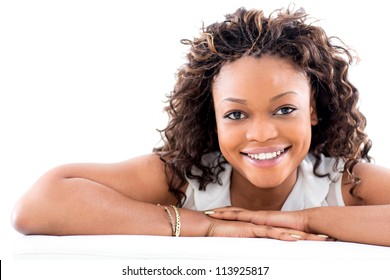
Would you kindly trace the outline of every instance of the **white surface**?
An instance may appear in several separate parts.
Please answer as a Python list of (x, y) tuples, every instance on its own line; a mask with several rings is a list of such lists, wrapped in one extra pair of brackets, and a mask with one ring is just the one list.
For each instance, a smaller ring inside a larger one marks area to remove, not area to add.
[(390, 260), (390, 247), (385, 247), (342, 242), (333, 242), (301, 241), (291, 242), (268, 239), (203, 237), (185, 237), (141, 236), (119, 235), (102, 235), (100, 236), (21, 236), (17, 241), (14, 253), (14, 259), (47, 259), (51, 260), (78, 259), (87, 259), (91, 260), (102, 259), (112, 260), (123, 259), (151, 259), (158, 260), (169, 259), (192, 260), (228, 260), (251, 259), (282, 260), (384, 260)]
[[(368, 133), (374, 141), (373, 155), (379, 164), (390, 167), (387, 137), (382, 133), (389, 120), (387, 115), (389, 98), (388, 75), (388, 12), (382, 0), (359, 1), (265, 0), (130, 1), (124, 0), (71, 0), (63, 1), (41, 0), (1, 0), (0, 5), (0, 208), (0, 258), (2, 262), (2, 279), (57, 279), (125, 279), (120, 272), (123, 265), (79, 262), (24, 262), (12, 261), (14, 257), (27, 258), (44, 251), (62, 250), (61, 244), (79, 248), (76, 258), (113, 257), (119, 248), (127, 248), (126, 254), (144, 245), (143, 253), (152, 250), (149, 244), (137, 243), (141, 238), (107, 237), (95, 241), (97, 237), (86, 238), (22, 237), (12, 229), (9, 220), (14, 203), (45, 171), (57, 165), (70, 162), (115, 162), (149, 152), (159, 140), (156, 128), (164, 128), (166, 117), (162, 113), (165, 96), (172, 88), (176, 69), (181, 65), (185, 49), (180, 45), (179, 40), (196, 36), (203, 20), (207, 25), (240, 6), (261, 8), (268, 12), (295, 2), (297, 7), (303, 6), (312, 17), (320, 19), (327, 33), (338, 36), (356, 49), (361, 58), (361, 64), (351, 69), (351, 75), (362, 96), (361, 106), (368, 119)], [(387, 264), (378, 267), (376, 257), (381, 257), (389, 251), (381, 247), (336, 243), (332, 244), (290, 243), (266, 240), (191, 240), (188, 244), (196, 251), (219, 256), (216, 250), (232, 255), (231, 245), (242, 257), (246, 251), (252, 257), (255, 251), (261, 256), (292, 258), (298, 256), (362, 258), (362, 262), (353, 260), (345, 270), (345, 262), (324, 262), (298, 265), (290, 259), (285, 262), (276, 262), (271, 271), (271, 279), (343, 279), (355, 279), (389, 279)], [(187, 252), (182, 239), (166, 242), (165, 238), (148, 239), (157, 248), (164, 248), (168, 251)], [(96, 243), (107, 249), (107, 255), (96, 255)], [(373, 257), (376, 261), (368, 264), (364, 257)], [(54, 251), (51, 257), (66, 256)], [(334, 269), (340, 263), (343, 268), (341, 272)], [(186, 279), (169, 277), (164, 279)], [(144, 280), (155, 278), (139, 277)], [(107, 271), (96, 269), (106, 267)], [(234, 263), (243, 264), (235, 259)]]
[[(261, 8), (268, 12), (293, 2), (289, 0), (254, 0), (138, 1), (116, 0), (111, 1), (81, 0), (56, 1), (48, 0), (2, 0), (0, 4), (0, 204), (0, 259), (13, 259), (14, 240), (19, 247), (19, 236), (12, 228), (9, 221), (12, 208), (17, 199), (47, 170), (57, 165), (70, 162), (113, 162), (150, 152), (159, 140), (159, 136), (155, 129), (164, 127), (166, 118), (162, 113), (164, 95), (172, 89), (176, 70), (181, 64), (185, 49), (180, 45), (179, 40), (197, 35), (203, 20), (207, 25), (240, 6)], [(368, 119), (368, 131), (374, 142), (373, 155), (379, 164), (390, 167), (387, 137), (382, 133), (389, 120), (387, 113), (389, 96), (388, 75), (388, 16), (382, 0), (358, 1), (326, 1), (294, 0), (297, 7), (303, 6), (312, 17), (320, 19), (328, 34), (340, 36), (345, 42), (356, 49), (361, 58), (361, 64), (351, 69), (351, 75), (362, 96), (361, 106)]]

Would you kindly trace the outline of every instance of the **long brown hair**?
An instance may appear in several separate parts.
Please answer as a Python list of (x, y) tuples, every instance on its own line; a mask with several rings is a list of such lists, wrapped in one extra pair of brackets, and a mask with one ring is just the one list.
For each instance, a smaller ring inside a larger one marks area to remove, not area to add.
[(187, 183), (186, 177), (198, 180), (203, 191), (209, 182), (218, 182), (218, 175), (223, 169), (224, 160), (221, 155), (214, 166), (205, 165), (201, 159), (207, 153), (220, 151), (216, 131), (216, 123), (211, 90), (213, 79), (219, 72), (224, 63), (236, 60), (245, 55), (259, 57), (265, 54), (275, 55), (290, 60), (309, 77), (313, 95), (316, 101), (316, 107), (319, 123), (313, 127), (310, 151), (316, 158), (313, 172), (320, 177), (330, 174), (318, 174), (317, 169), (321, 162), (321, 155), (345, 161), (345, 169), (349, 174), (354, 186), (358, 186), (359, 180), (353, 174), (353, 167), (362, 160), (370, 161), (368, 154), (371, 147), (371, 142), (364, 131), (366, 124), (366, 119), (357, 106), (359, 95), (358, 91), (348, 79), (348, 66), (354, 62), (353, 51), (335, 37), (328, 37), (322, 28), (308, 22), (308, 16), (304, 10), (281, 9), (275, 11), (268, 17), (260, 10), (248, 10), (241, 8), (235, 12), (227, 15), (224, 22), (217, 22), (203, 28), (199, 37), (192, 40), (182, 40), (183, 44), (188, 45), (190, 49), (187, 55), (188, 61), (178, 70), (176, 86), (168, 99), (169, 104), (165, 109), (169, 116), (168, 126), (161, 131), (164, 145), (154, 150), (165, 163), (169, 188), (176, 196), (181, 206), (184, 194), (180, 189)]

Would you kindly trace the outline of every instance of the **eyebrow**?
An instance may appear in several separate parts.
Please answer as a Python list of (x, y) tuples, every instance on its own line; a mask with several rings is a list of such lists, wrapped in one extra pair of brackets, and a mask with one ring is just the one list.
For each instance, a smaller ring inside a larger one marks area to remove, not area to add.
[(227, 101), (233, 102), (235, 103), (246, 104), (248, 103), (247, 100), (243, 99), (228, 97), (230, 98), (227, 98), (223, 99), (220, 103)]
[[(245, 104), (249, 103), (246, 101), (248, 100), (237, 98), (230, 97), (228, 98), (223, 99), (220, 103), (227, 101), (228, 101), (241, 104)], [(279, 99), (286, 95), (291, 94), (293, 94), (297, 95), (297, 93), (293, 91), (288, 91), (279, 94), (271, 98), (270, 99), (271, 102), (274, 102)]]
[(290, 94), (294, 94), (297, 95), (297, 93), (293, 91), (286, 91), (288, 92), (284, 92), (277, 95), (271, 98), (270, 99), (271, 102), (274, 102), (279, 99), (286, 95)]

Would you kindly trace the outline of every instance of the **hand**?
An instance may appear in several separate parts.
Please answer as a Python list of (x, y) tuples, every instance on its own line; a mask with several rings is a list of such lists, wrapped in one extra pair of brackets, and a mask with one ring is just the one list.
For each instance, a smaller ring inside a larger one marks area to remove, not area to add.
[(307, 226), (306, 217), (303, 211), (282, 212), (280, 211), (252, 211), (234, 207), (229, 207), (225, 208), (220, 208), (205, 212), (209, 216), (215, 219), (209, 231), (209, 235), (214, 236), (230, 236), (253, 237), (264, 237), (283, 240), (332, 240), (327, 236), (308, 232)]

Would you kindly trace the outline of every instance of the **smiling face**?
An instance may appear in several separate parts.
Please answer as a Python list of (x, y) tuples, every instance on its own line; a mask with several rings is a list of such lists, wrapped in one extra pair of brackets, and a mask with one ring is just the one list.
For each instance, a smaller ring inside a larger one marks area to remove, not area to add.
[(216, 78), (212, 87), (216, 118), (218, 136), (220, 149), (225, 158), (233, 167), (233, 182), (241, 184), (252, 185), (258, 188), (292, 187), (296, 180), (298, 166), (308, 153), (311, 140), (311, 126), (317, 124), (315, 110), (311, 101), (311, 91), (308, 78), (291, 63), (287, 60), (270, 56), (264, 56), (260, 58), (243, 57), (233, 62), (225, 64)]

